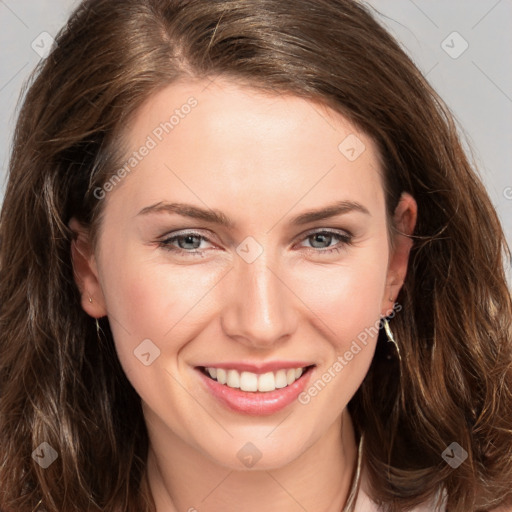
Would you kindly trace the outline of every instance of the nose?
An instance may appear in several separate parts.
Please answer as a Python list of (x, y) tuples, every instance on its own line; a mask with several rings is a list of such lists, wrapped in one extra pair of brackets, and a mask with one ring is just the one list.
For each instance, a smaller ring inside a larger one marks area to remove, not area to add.
[(297, 311), (294, 307), (294, 294), (290, 289), (286, 279), (275, 261), (270, 262), (264, 253), (251, 264), (239, 259), (230, 277), (231, 281), (225, 285), (228, 289), (223, 290), (225, 301), (221, 316), (221, 324), (226, 335), (252, 348), (266, 349), (289, 338), (296, 329), (297, 321)]

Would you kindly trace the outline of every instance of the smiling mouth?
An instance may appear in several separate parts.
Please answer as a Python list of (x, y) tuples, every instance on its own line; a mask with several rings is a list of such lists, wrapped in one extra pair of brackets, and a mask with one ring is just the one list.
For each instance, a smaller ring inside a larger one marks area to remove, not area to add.
[(269, 392), (288, 387), (312, 369), (316, 365), (311, 365), (304, 367), (285, 369), (258, 374), (247, 371), (240, 371), (233, 369), (228, 369), (209, 367), (200, 367), (200, 370), (209, 378), (225, 386), (247, 392)]

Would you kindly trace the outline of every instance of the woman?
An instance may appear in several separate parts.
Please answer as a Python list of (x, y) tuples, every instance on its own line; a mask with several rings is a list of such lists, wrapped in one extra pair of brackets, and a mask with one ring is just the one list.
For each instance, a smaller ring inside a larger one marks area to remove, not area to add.
[(77, 8), (50, 55), (36, 71), (18, 120), (1, 220), (0, 287), (1, 292), (0, 509), (4, 511), (211, 511), (300, 510), (319, 511), (421, 510), (472, 511), (509, 510), (512, 498), (512, 390), (511, 301), (503, 271), (504, 236), (490, 200), (464, 155), (449, 111), (397, 44), (357, 2), (342, 0), (280, 2), (276, 0), (127, 0), (123, 2), (87, 0)]

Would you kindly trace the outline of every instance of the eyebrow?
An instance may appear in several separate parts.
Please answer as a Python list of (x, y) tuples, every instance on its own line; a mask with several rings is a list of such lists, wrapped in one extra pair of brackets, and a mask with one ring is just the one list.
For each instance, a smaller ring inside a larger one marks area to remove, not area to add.
[[(176, 214), (182, 216), (201, 220), (220, 225), (231, 229), (235, 227), (235, 222), (227, 217), (222, 211), (208, 208), (202, 208), (194, 205), (183, 203), (177, 203), (159, 202), (142, 209), (137, 215), (157, 214), (161, 213)], [(359, 203), (354, 201), (348, 201), (344, 200), (333, 203), (321, 208), (309, 210), (298, 215), (292, 218), (289, 223), (294, 226), (298, 226), (352, 212), (358, 212), (366, 215), (370, 215), (368, 209)]]

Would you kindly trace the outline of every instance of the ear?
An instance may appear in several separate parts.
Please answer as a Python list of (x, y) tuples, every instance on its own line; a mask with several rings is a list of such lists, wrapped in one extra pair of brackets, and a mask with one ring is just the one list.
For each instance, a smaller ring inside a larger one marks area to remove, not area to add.
[(73, 217), (68, 223), (68, 227), (72, 230), (74, 235), (71, 245), (71, 257), (73, 266), (75, 281), (81, 293), (81, 302), (83, 310), (94, 318), (99, 318), (105, 316), (107, 312), (104, 298), (100, 283), (99, 278), (95, 255), (89, 241), (89, 233), (87, 229)]
[(413, 197), (404, 191), (395, 210), (393, 219), (394, 223), (392, 230), (392, 236), (385, 291), (382, 301), (382, 309), (381, 314), (387, 317), (392, 311), (393, 305), (404, 282), (407, 271), (409, 256), (413, 243), (410, 237), (413, 233), (417, 218), (417, 204)]

